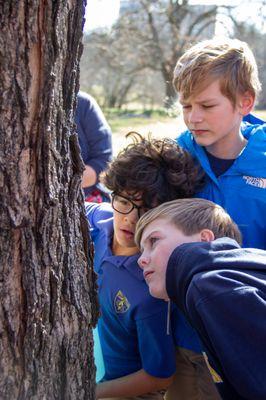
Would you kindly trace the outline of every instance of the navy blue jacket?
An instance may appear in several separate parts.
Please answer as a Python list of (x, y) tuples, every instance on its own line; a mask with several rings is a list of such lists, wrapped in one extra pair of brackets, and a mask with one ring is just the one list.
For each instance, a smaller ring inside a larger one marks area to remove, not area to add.
[[(85, 164), (90, 166), (96, 171), (97, 177), (106, 167), (108, 162), (111, 161), (112, 155), (112, 143), (111, 130), (99, 106), (93, 97), (83, 92), (79, 92), (77, 98), (77, 106), (75, 116), (75, 121), (77, 128), (78, 138), (82, 157)], [(96, 187), (94, 186), (84, 190), (86, 195)]]
[(224, 381), (217, 386), (223, 399), (230, 400), (246, 399), (253, 400), (266, 400), (266, 251), (254, 249), (241, 249), (233, 239), (223, 238), (211, 242), (207, 242), (183, 244), (175, 249), (168, 262), (166, 278), (166, 287), (169, 298), (176, 303), (199, 334), (207, 353), (211, 365)]

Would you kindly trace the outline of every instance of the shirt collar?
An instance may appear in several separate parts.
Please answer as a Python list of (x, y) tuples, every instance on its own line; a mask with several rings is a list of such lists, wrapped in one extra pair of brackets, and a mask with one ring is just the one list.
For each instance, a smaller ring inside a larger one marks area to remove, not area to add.
[(141, 281), (144, 280), (143, 273), (140, 267), (138, 266), (137, 261), (140, 255), (141, 254), (137, 254), (132, 256), (117, 256), (113, 255), (111, 250), (113, 235), (113, 217), (109, 218), (109, 219), (98, 222), (104, 232), (107, 239), (107, 244), (106, 249), (103, 256), (103, 260), (110, 262), (118, 268), (124, 267), (127, 271), (137, 279)]
[(124, 266), (128, 271), (130, 273), (137, 279), (141, 281), (145, 280), (144, 279), (143, 275), (143, 271), (141, 269), (138, 265), (137, 261), (140, 256), (139, 252), (138, 254), (128, 257), (127, 258), (125, 261)]
[(111, 263), (118, 268), (124, 268), (132, 275), (137, 279), (141, 281), (143, 281), (144, 280), (143, 273), (140, 267), (138, 266), (137, 261), (140, 255), (141, 254), (137, 254), (132, 256), (118, 256), (112, 255), (111, 250), (109, 247), (109, 251), (106, 251), (103, 260)]

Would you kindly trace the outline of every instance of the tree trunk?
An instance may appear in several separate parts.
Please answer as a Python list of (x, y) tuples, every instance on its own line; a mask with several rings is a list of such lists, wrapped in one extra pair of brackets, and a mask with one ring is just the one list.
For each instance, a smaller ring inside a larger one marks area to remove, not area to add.
[(82, 0), (45, 0), (0, 0), (1, 97), (0, 112), (0, 317), (0, 400), (63, 399), (94, 399), (95, 371), (92, 352), (93, 342), (91, 329), (98, 315), (98, 308), (88, 232), (80, 186), (83, 164), (81, 160), (73, 120), (73, 111), (78, 84), (82, 29), (85, 4)]
[(173, 85), (173, 73), (175, 65), (176, 60), (175, 56), (170, 62), (165, 62), (161, 63), (161, 71), (165, 84), (165, 97), (164, 104), (166, 108), (170, 108), (176, 101), (177, 97), (177, 94)]

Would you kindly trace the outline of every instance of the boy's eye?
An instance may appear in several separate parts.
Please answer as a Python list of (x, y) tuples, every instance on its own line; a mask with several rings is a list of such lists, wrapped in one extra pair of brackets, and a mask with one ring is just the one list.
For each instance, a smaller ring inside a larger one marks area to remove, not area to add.
[(214, 107), (214, 105), (203, 105), (202, 107), (205, 109), (209, 109)]
[(157, 242), (159, 238), (155, 237), (150, 237), (150, 243), (152, 247), (156, 242)]
[(126, 205), (124, 206), (129, 205), (129, 201), (125, 200), (127, 199), (120, 198), (116, 198), (116, 201), (120, 203), (122, 205)]
[(120, 199), (122, 200), (119, 200), (120, 203), (124, 205), (128, 205), (130, 203), (126, 200)]
[(182, 105), (183, 110), (184, 109), (188, 109), (192, 107), (189, 105)]

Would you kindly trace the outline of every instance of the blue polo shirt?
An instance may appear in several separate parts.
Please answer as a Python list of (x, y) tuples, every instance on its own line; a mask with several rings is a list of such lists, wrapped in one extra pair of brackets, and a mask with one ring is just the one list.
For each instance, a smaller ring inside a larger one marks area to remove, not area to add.
[(166, 378), (172, 375), (175, 371), (175, 345), (172, 335), (167, 335), (167, 305), (165, 301), (153, 298), (150, 294), (141, 270), (138, 266), (137, 261), (139, 255), (131, 256), (113, 256), (111, 249), (113, 234), (113, 214), (111, 206), (107, 204), (86, 203), (86, 214), (91, 227), (91, 233), (95, 250), (94, 267), (98, 274), (99, 296), (101, 311), (101, 317), (98, 323), (98, 328), (106, 371), (104, 379), (109, 380), (124, 376), (137, 371), (143, 368), (147, 373), (155, 377)]

